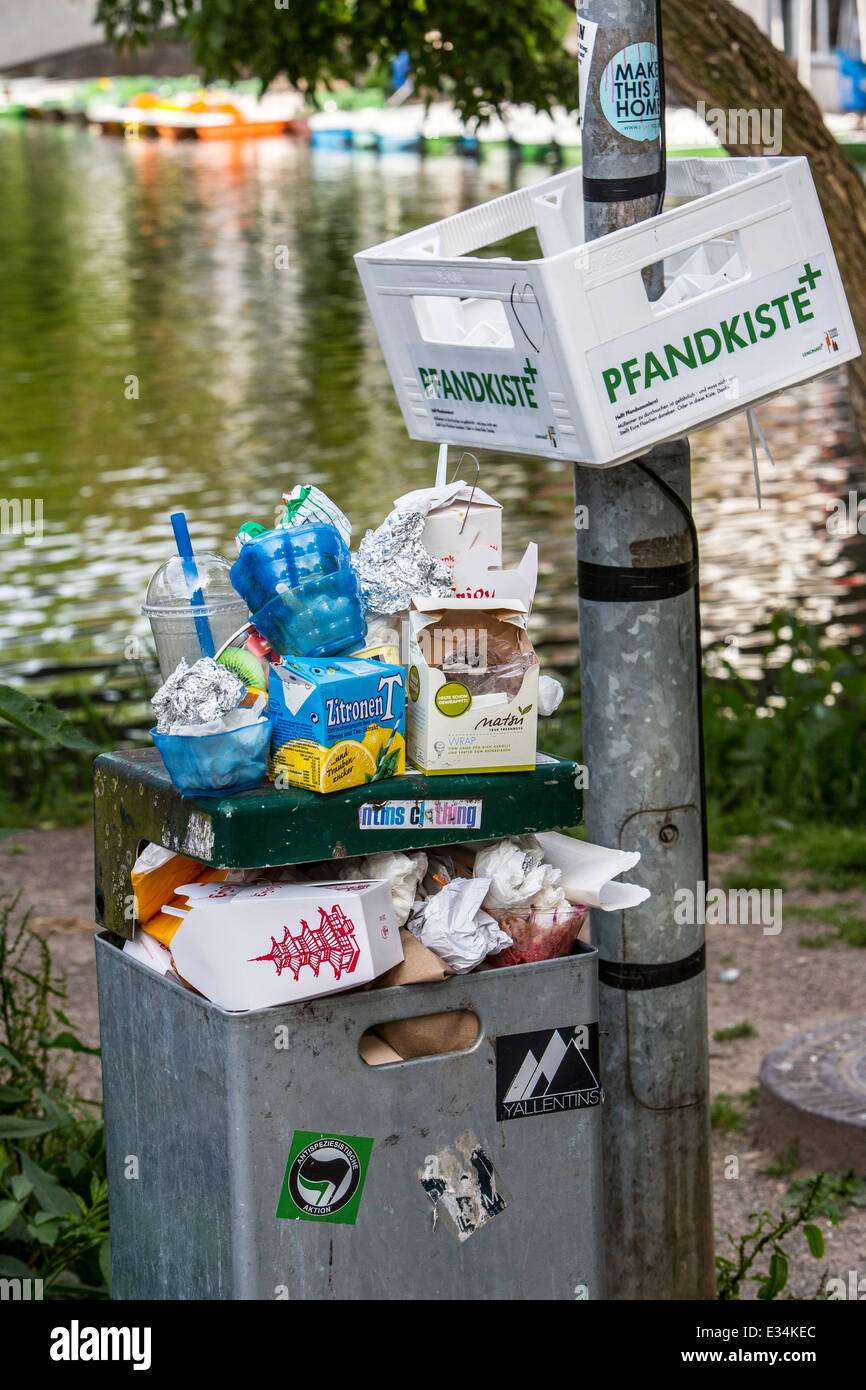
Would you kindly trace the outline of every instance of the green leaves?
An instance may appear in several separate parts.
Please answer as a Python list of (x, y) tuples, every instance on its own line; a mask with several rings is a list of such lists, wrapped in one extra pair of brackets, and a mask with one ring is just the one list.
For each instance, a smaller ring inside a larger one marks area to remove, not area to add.
[(765, 1300), (774, 1299), (783, 1289), (787, 1283), (788, 1273), (788, 1259), (781, 1250), (777, 1249), (771, 1257), (768, 1274), (755, 1280), (759, 1285), (757, 1295), (758, 1299)]
[(818, 1226), (812, 1224), (808, 1224), (803, 1227), (805, 1237), (806, 1237), (811, 1255), (815, 1258), (821, 1258), (825, 1251), (825, 1243), (823, 1234)]
[[(757, 1298), (764, 1301), (776, 1299), (788, 1283), (789, 1259), (781, 1241), (801, 1226), (811, 1255), (820, 1259), (825, 1249), (823, 1234), (810, 1218), (818, 1212), (826, 1198), (826, 1174), (820, 1174), (791, 1185), (786, 1204), (788, 1210), (776, 1215), (768, 1210), (751, 1214), (752, 1227), (737, 1238), (727, 1232), (727, 1239), (735, 1257), (716, 1256), (717, 1297), (723, 1301), (739, 1300), (742, 1281), (747, 1278), (758, 1285)], [(750, 1274), (758, 1259), (769, 1253), (769, 1263), (765, 1273)]]
[(25, 1118), (13, 1115), (1, 1115), (0, 1120), (0, 1141), (13, 1138), (32, 1137), (49, 1133), (56, 1128), (57, 1121), (40, 1118)]
[[(256, 76), (266, 84), (282, 73), (295, 85), (310, 91), (342, 81), (386, 80), (391, 59), (402, 50), (408, 51), (416, 92), (447, 91), (465, 117), (476, 116), (504, 102), (528, 102), (545, 109), (554, 101), (573, 109), (578, 105), (576, 61), (562, 46), (571, 15), (563, 0), (510, 0), (509, 5), (493, 7), (484, 0), (377, 0), (376, 5), (355, 0), (293, 0), (285, 7), (256, 0), (175, 0), (172, 9), (181, 35), (191, 43), (195, 64), (202, 67), (207, 80)], [(131, 47), (156, 34), (166, 13), (165, 0), (99, 0), (97, 20), (105, 25), (109, 41)]]
[(19, 1149), (18, 1151), (21, 1163), (21, 1176), (26, 1180), (43, 1211), (54, 1216), (78, 1214), (79, 1208), (74, 1194), (66, 1190), (53, 1175), (40, 1167)]
[(22, 691), (5, 684), (0, 684), (0, 718), (51, 744), (77, 751), (96, 755), (101, 751), (99, 747), (79, 731), (63, 713), (51, 705), (34, 699)]
[(44, 940), (28, 930), (26, 915), (16, 927), (11, 921), (15, 902), (0, 909), (0, 988), (2, 992), (0, 1061), (10, 1072), (10, 1084), (0, 1085), (0, 1234), (3, 1250), (0, 1266), (2, 1276), (38, 1278), (44, 1282), (46, 1297), (105, 1297), (108, 1293), (108, 1217), (103, 1124), (87, 1103), (71, 1097), (63, 1074), (57, 1071), (55, 1058), (58, 1051), (93, 1053), (98, 1051), (81, 1043), (53, 999), (63, 998), (63, 989), (54, 978), (49, 948)]

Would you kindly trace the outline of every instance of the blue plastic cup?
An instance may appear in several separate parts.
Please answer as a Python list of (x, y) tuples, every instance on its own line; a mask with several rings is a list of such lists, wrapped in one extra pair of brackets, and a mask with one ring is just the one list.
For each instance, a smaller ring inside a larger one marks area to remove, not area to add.
[(270, 736), (270, 721), (266, 716), (253, 724), (211, 735), (160, 734), (153, 728), (151, 734), (173, 783), (184, 795), (207, 796), (225, 795), (251, 789), (259, 785), (266, 775)]
[(246, 542), (230, 572), (231, 584), (247, 603), (252, 612), (264, 608), (277, 592), (296, 589), (312, 578), (350, 568), (350, 553), (338, 530), (328, 523), (309, 523), (293, 528), (278, 528)]
[(336, 655), (362, 645), (366, 634), (366, 625), (359, 581), (354, 570), (350, 568), (314, 578), (297, 588), (277, 595), (252, 617), (252, 624), (280, 654), (313, 657)]

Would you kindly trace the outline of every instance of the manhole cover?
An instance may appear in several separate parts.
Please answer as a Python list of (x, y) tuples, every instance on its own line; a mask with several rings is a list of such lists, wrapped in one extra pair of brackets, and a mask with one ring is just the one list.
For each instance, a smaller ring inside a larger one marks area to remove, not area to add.
[(854, 1019), (807, 1032), (768, 1053), (761, 1067), (760, 1139), (763, 1145), (781, 1154), (796, 1138), (802, 1163), (835, 1169), (851, 1167), (866, 1174), (866, 1019)]

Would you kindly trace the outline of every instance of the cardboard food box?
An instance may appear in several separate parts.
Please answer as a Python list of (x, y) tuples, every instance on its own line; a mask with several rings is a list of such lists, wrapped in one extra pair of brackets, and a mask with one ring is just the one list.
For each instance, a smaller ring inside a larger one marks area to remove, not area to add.
[(410, 761), (429, 775), (451, 772), (531, 771), (535, 766), (539, 665), (525, 628), (527, 606), (518, 599), (482, 603), (475, 599), (415, 597), (410, 614), (410, 640), (407, 719), (407, 750)]
[(187, 913), (173, 909), (182, 920), (171, 942), (171, 956), (181, 977), (218, 1006), (234, 1012), (259, 1009), (352, 989), (376, 978), (403, 960), (403, 949), (387, 881), (347, 881), (319, 884), (279, 884), (264, 880), (246, 885), (223, 884), (189, 885)]
[(458, 480), (451, 484), (416, 490), (395, 500), (395, 507), (405, 510), (426, 512), (426, 522), (421, 540), (428, 552), (448, 565), (453, 572), (455, 566), (469, 555), (485, 570), (502, 566), (502, 506), (479, 488)]
[(403, 667), (359, 658), (287, 658), (280, 666), (271, 665), (269, 673), (269, 713), (271, 721), (271, 755), (268, 774), (273, 779), (327, 794), (405, 773), (405, 681)]

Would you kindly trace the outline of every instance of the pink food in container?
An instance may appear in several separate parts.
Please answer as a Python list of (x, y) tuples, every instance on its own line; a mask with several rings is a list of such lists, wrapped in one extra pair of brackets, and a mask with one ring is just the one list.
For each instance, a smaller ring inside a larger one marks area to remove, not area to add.
[(501, 952), (488, 956), (485, 963), (490, 967), (502, 967), (563, 957), (569, 954), (584, 924), (588, 909), (584, 906), (564, 903), (554, 909), (539, 909), (531, 911), (528, 916), (520, 916), (515, 911), (497, 910), (492, 912), (501, 928), (511, 936), (513, 944)]

